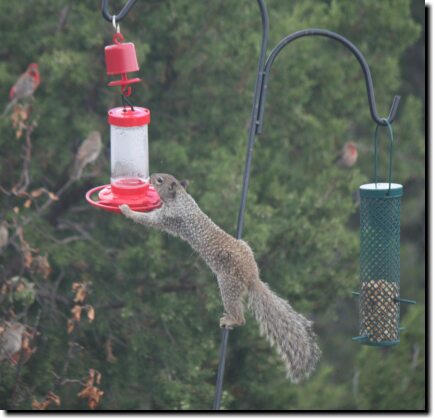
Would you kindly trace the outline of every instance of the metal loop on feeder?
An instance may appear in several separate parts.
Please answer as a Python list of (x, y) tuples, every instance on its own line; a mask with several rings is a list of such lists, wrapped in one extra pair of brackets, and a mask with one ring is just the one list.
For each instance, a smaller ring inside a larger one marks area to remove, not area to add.
[[(391, 186), (392, 167), (393, 145), (394, 141), (394, 137), (392, 127), (390, 123), (387, 119), (383, 118), (382, 120), (388, 128), (390, 141), (389, 146), (389, 164), (388, 173), (389, 193)], [(374, 136), (374, 181), (376, 185), (378, 181), (378, 174), (377, 167), (378, 161), (377, 157), (378, 153), (377, 154), (378, 148), (378, 130), (380, 126), (378, 124), (375, 129)]]
[(119, 44), (123, 42), (124, 42), (124, 37), (121, 32), (117, 31), (119, 32), (114, 33), (112, 39), (115, 44)]

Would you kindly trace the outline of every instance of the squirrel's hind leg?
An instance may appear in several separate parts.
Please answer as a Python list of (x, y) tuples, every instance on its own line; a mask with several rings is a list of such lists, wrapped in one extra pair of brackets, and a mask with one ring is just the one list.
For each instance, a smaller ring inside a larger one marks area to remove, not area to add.
[(245, 285), (237, 279), (231, 278), (218, 278), (218, 282), (223, 302), (225, 313), (220, 319), (220, 328), (229, 328), (231, 329), (238, 326), (243, 326), (245, 322), (243, 302), (243, 297), (246, 291)]

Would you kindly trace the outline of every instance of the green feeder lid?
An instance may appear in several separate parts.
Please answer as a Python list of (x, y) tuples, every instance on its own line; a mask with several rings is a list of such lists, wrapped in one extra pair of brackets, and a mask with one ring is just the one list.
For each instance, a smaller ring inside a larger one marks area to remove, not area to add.
[(403, 186), (400, 184), (390, 183), (392, 184), (386, 183), (373, 183), (361, 185), (359, 190), (361, 197), (374, 198), (397, 198), (403, 196)]

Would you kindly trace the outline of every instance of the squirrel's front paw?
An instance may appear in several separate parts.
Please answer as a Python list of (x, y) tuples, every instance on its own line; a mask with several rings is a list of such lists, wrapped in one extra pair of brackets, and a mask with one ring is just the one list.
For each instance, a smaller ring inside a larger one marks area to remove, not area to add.
[(220, 328), (233, 329), (234, 327), (241, 326), (245, 324), (244, 320), (242, 321), (238, 321), (231, 316), (229, 315), (223, 315), (220, 319)]
[(119, 208), (124, 215), (127, 216), (131, 215), (132, 211), (133, 212), (127, 204), (122, 204), (124, 205), (120, 205)]

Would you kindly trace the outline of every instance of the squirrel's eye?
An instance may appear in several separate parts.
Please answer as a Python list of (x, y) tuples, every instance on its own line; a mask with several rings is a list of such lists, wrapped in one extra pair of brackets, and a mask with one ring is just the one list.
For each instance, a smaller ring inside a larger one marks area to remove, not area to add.
[(159, 185), (163, 183), (163, 178), (160, 176), (159, 175), (156, 179), (157, 184), (159, 184)]

